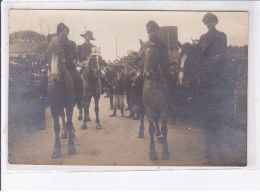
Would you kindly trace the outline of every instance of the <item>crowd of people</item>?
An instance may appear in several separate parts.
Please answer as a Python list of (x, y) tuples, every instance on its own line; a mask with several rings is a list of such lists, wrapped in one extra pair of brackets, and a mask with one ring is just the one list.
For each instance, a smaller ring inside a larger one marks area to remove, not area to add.
[(33, 127), (33, 128), (41, 130), (41, 129), (45, 129), (45, 109), (47, 105), (47, 95), (48, 73), (48, 69), (46, 57), (45, 55), (28, 55), (24, 57), (20, 56), (10, 56), (9, 61), (9, 121), (11, 122), (15, 121), (16, 123), (18, 122), (23, 126), (28, 129)]
[[(110, 104), (110, 110), (114, 110), (110, 117), (113, 117), (117, 116), (117, 109), (119, 109), (121, 113), (121, 117), (131, 118), (134, 120), (140, 120), (140, 114), (142, 110), (142, 95), (143, 83), (144, 79), (142, 73), (142, 69), (138, 63), (136, 62), (138, 57), (136, 52), (133, 53), (118, 60), (117, 59), (114, 63), (110, 63), (105, 70), (106, 74), (105, 73), (106, 81), (106, 97), (109, 98)], [(173, 74), (177, 75), (178, 68), (175, 62), (171, 64), (171, 70)], [(176, 84), (177, 80), (172, 80), (173, 85), (175, 85), (171, 87), (173, 91)], [(130, 112), (129, 115), (125, 115), (124, 108)], [(176, 116), (172, 115), (173, 122), (175, 123), (175, 117)], [(172, 106), (173, 106), (174, 101), (173, 99)]]
[[(124, 108), (130, 111), (130, 114), (126, 116), (135, 120), (140, 120), (140, 110), (142, 86), (142, 77), (140, 76), (141, 70), (135, 62), (136, 54), (130, 55), (113, 62), (115, 63), (110, 62), (105, 69), (105, 81), (104, 83), (106, 91), (106, 97), (109, 98), (110, 108), (114, 112), (109, 116), (113, 117), (115, 116), (118, 108), (121, 112), (121, 116), (125, 118)], [(229, 105), (234, 109), (234, 115), (231, 117), (237, 117), (237, 121), (246, 125), (244, 117), (246, 113), (246, 94), (247, 72), (247, 47), (228, 46), (227, 51), (227, 67), (225, 70), (227, 75), (232, 83), (232, 89), (234, 93), (233, 103)], [(180, 70), (180, 66), (175, 61), (171, 64), (170, 68), (175, 76), (175, 80), (171, 83), (174, 83), (171, 89), (174, 94), (175, 99), (172, 99), (170, 118), (174, 124), (177, 118), (187, 121), (190, 118), (195, 118), (197, 108), (192, 109), (195, 105), (200, 107), (195, 97), (191, 95), (190, 91), (185, 91), (185, 86), (180, 86), (178, 74)], [(186, 88), (186, 90), (190, 90), (192, 88)], [(192, 89), (196, 91), (196, 88)], [(234, 118), (230, 118), (232, 121)]]
[[(16, 120), (17, 118), (28, 128), (34, 127), (37, 129), (44, 129), (45, 117), (45, 109), (47, 106), (47, 93), (48, 71), (47, 60), (45, 55), (36, 55), (32, 56), (28, 55), (25, 57), (20, 56), (16, 57), (10, 57), (9, 82), (9, 96), (10, 120)], [(125, 116), (134, 120), (140, 120), (140, 111), (142, 87), (142, 78), (140, 75), (140, 69), (136, 63), (135, 65), (136, 53), (134, 53), (116, 61), (116, 64), (111, 62), (102, 67), (105, 73), (102, 78), (103, 87), (106, 92), (106, 97), (109, 98), (110, 108), (113, 112), (110, 116), (115, 117), (118, 108), (121, 113), (121, 116)], [(237, 104), (234, 108), (237, 113), (238, 121), (243, 122), (243, 125), (247, 125), (245, 120), (241, 119), (246, 113), (246, 77), (247, 52), (246, 47), (237, 47), (231, 46), (227, 48), (228, 56), (228, 62), (232, 67), (232, 71), (228, 72), (234, 84), (236, 95), (235, 99)], [(175, 123), (176, 117), (182, 119), (188, 118), (188, 115), (181, 114), (183, 113), (185, 108), (190, 109), (189, 114), (191, 114), (191, 110), (190, 108), (192, 101), (189, 96), (184, 96), (182, 95), (172, 101), (171, 114), (172, 123)], [(180, 70), (176, 63), (172, 63), (172, 68), (176, 74)], [(180, 87), (175, 85), (174, 92), (180, 94)], [(125, 115), (124, 108), (130, 111), (129, 115)]]
[[(9, 83), (10, 99), (9, 103), (11, 120), (19, 118), (24, 125), (28, 127), (34, 126), (38, 129), (43, 129), (45, 121), (45, 109), (47, 105), (48, 68), (46, 55), (35, 55), (20, 56), (16, 57), (10, 57), (10, 71)], [(126, 117), (136, 120), (140, 120), (140, 113), (142, 105), (142, 99), (143, 75), (142, 68), (138, 62), (138, 52), (132, 52), (132, 53), (114, 61), (106, 63), (103, 59), (101, 65), (103, 72), (102, 81), (103, 91), (107, 91), (105, 96), (109, 98), (110, 108), (114, 112), (109, 116), (113, 117), (117, 115), (117, 109), (119, 109), (123, 118), (125, 114), (124, 108), (130, 110), (130, 114)], [(227, 64), (232, 67), (225, 70), (227, 75), (229, 75), (233, 83), (234, 94), (234, 100), (233, 105), (235, 114), (242, 118), (246, 114), (246, 109), (247, 57), (247, 47), (241, 47), (229, 46), (226, 51), (227, 53)], [(189, 92), (185, 91), (184, 87), (179, 85), (179, 80), (178, 73), (182, 70), (177, 58), (170, 60), (170, 64), (169, 69), (171, 74), (174, 75), (170, 85), (171, 100), (170, 102), (171, 112), (170, 117), (173, 123), (179, 118), (183, 119), (194, 118), (192, 114), (196, 114), (197, 109), (191, 110), (194, 104), (200, 106)], [(88, 31), (82, 35), (87, 41), (80, 47), (82, 51), (82, 60), (89, 56), (91, 50), (88, 46), (93, 47), (89, 40), (94, 40), (92, 32)], [(73, 52), (69, 52), (68, 56), (78, 51)], [(75, 63), (74, 69), (79, 64)]]

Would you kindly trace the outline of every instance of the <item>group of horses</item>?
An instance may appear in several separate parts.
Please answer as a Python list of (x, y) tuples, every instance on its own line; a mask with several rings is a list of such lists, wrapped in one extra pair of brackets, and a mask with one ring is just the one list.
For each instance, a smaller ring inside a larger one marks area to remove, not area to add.
[[(144, 109), (143, 113), (141, 115), (141, 122), (138, 137), (143, 139), (144, 135), (144, 111), (147, 116), (149, 123), (150, 147), (149, 158), (153, 161), (158, 159), (155, 147), (154, 136), (160, 136), (162, 133), (162, 147), (163, 145), (162, 159), (169, 160), (169, 155), (167, 139), (167, 119), (169, 112), (169, 89), (167, 81), (159, 65), (158, 58), (159, 53), (155, 45), (151, 43), (149, 44), (145, 43), (145, 46), (142, 44), (139, 53), (142, 57), (142, 62), (144, 69), (144, 80), (142, 102)], [(62, 129), (61, 138), (68, 138), (68, 154), (72, 155), (76, 154), (76, 150), (74, 141), (75, 137), (75, 132), (72, 120), (74, 106), (76, 104), (72, 78), (63, 61), (63, 59), (61, 43), (58, 37), (53, 37), (49, 45), (49, 51), (50, 55), (49, 59), (51, 68), (50, 71), (50, 76), (48, 84), (48, 97), (50, 105), (50, 108), (54, 123), (55, 140), (52, 158), (57, 158), (61, 156), (60, 129), (59, 118), (61, 115), (62, 121)], [(101, 69), (99, 65), (100, 56), (95, 54), (91, 54), (88, 60), (84, 64), (81, 74), (83, 81), (83, 87), (84, 115), (82, 129), (87, 129), (87, 121), (89, 121), (89, 106), (92, 96), (95, 100), (96, 124), (97, 129), (102, 129), (99, 118), (99, 108), (98, 104), (100, 97), (101, 83), (100, 79), (101, 73)], [(180, 74), (180, 84), (183, 78), (183, 73), (186, 74), (184, 66), (185, 61), (188, 61), (190, 54), (188, 49), (182, 49), (186, 52), (181, 55), (180, 63), (184, 70)], [(81, 109), (78, 120), (82, 120), (82, 110)], [(159, 119), (161, 119), (161, 130), (159, 126)], [(65, 123), (65, 115), (67, 120)]]
[[(58, 36), (53, 36), (50, 41), (48, 50), (49, 54), (50, 74), (48, 82), (48, 99), (50, 106), (50, 108), (54, 123), (55, 141), (54, 146), (54, 150), (52, 154), (52, 158), (59, 158), (61, 155), (60, 131), (59, 117), (63, 118), (62, 119), (62, 127), (61, 138), (64, 139), (68, 138), (68, 154), (72, 155), (76, 154), (76, 150), (74, 141), (75, 137), (75, 131), (72, 120), (74, 107), (76, 104), (76, 99), (73, 80), (70, 73), (66, 67), (64, 63), (64, 58), (63, 51), (60, 39)], [(79, 116), (78, 120), (82, 120), (83, 113), (82, 109), (84, 109), (84, 115), (82, 129), (87, 129), (87, 121), (90, 121), (89, 112), (89, 105), (93, 96), (95, 102), (96, 122), (96, 129), (102, 129), (99, 118), (99, 102), (101, 91), (101, 70), (99, 62), (102, 57), (97, 54), (91, 54), (87, 60), (82, 62), (83, 66), (81, 72), (81, 76), (83, 80), (83, 108), (80, 108)]]

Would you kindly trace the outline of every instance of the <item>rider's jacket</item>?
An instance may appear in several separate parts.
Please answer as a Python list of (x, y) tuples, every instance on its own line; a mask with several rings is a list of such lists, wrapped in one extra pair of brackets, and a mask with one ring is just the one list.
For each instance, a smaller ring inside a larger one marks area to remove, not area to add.
[(85, 60), (87, 60), (91, 53), (93, 47), (96, 47), (93, 44), (89, 43), (85, 43), (79, 46), (78, 47), (78, 52), (77, 54), (78, 60), (80, 63)]
[(67, 38), (63, 40), (62, 41), (63, 48), (64, 54), (65, 64), (68, 69), (75, 68), (76, 68), (75, 61), (77, 57), (77, 51), (76, 44), (75, 42), (70, 40)]
[(222, 59), (225, 57), (227, 48), (227, 38), (225, 33), (219, 31), (214, 28), (214, 29), (208, 31), (206, 34), (202, 35), (199, 42), (203, 50), (204, 56), (210, 58), (217, 56), (215, 55), (220, 55)]
[[(214, 87), (221, 87), (222, 84), (226, 85), (226, 79), (227, 75), (225, 75), (227, 71), (226, 70), (226, 58), (227, 42), (227, 38), (225, 33), (219, 31), (214, 28), (214, 29), (210, 30), (205, 34), (201, 36), (199, 43), (201, 47), (203, 50), (203, 64), (200, 71), (201, 73), (200, 77), (201, 79), (201, 83), (203, 87), (211, 88)], [(215, 57), (218, 56), (217, 58)]]

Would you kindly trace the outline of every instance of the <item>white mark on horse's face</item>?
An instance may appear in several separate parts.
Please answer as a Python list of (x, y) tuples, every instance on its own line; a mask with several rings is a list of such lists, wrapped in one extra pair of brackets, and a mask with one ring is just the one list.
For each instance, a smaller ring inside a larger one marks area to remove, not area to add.
[(52, 54), (51, 61), (51, 74), (53, 75), (58, 74), (58, 56), (54, 54)]
[[(183, 69), (184, 68), (185, 62), (187, 58), (187, 54), (186, 53), (181, 57), (181, 61), (180, 68)], [(179, 77), (178, 75), (179, 78), (179, 82), (181, 86), (183, 83), (183, 81), (184, 73), (182, 69), (179, 73)]]
[(183, 68), (184, 68), (184, 65), (187, 58), (187, 54), (185, 53), (181, 58), (181, 62), (180, 67)]

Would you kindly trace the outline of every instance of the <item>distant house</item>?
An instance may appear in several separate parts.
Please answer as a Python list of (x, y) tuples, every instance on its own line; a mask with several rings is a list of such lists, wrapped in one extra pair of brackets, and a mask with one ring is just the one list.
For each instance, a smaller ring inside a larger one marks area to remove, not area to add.
[(9, 56), (16, 57), (20, 56), (21, 55), (23, 57), (27, 55), (35, 55), (37, 51), (37, 45), (29, 43), (30, 42), (16, 42), (18, 43), (14, 43), (9, 46)]
[(9, 54), (9, 56), (16, 57), (20, 56), (25, 57), (23, 56), (29, 55), (44, 54), (46, 51), (46, 40), (47, 40), (45, 36), (32, 31), (21, 31), (17, 32), (10, 34)]

